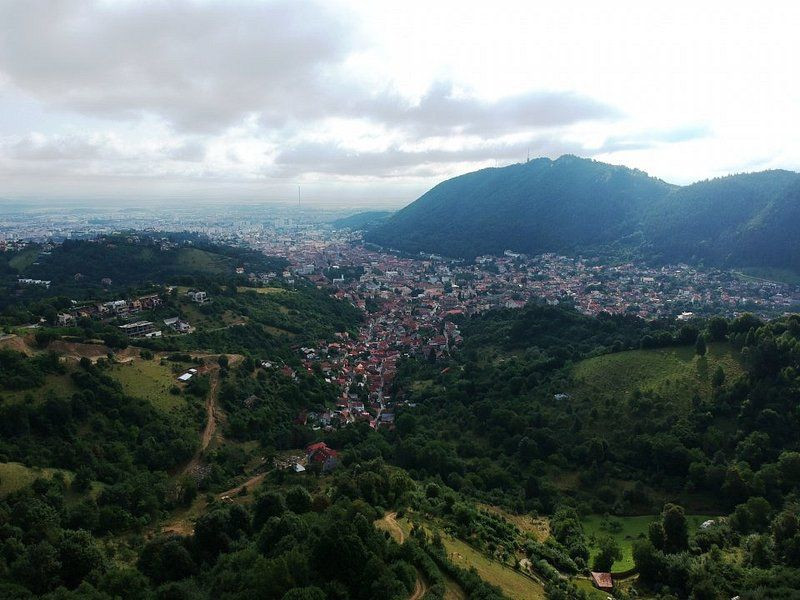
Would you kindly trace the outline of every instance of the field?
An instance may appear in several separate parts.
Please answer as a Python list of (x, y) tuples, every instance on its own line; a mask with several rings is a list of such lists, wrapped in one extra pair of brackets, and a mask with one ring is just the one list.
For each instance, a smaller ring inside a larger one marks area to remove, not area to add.
[(190, 271), (198, 271), (216, 274), (220, 274), (230, 271), (232, 266), (232, 261), (230, 258), (215, 254), (195, 248), (182, 248), (179, 253), (176, 261), (177, 265)]
[(689, 401), (695, 393), (707, 398), (712, 390), (711, 380), (717, 366), (721, 365), (729, 382), (743, 372), (738, 352), (728, 343), (710, 343), (705, 357), (697, 357), (693, 346), (674, 348), (631, 351), (605, 355), (582, 361), (574, 367), (573, 376), (577, 384), (586, 391), (599, 390), (621, 394), (631, 393), (637, 389), (666, 394)]
[(733, 272), (744, 279), (749, 279), (764, 280), (773, 282), (786, 283), (792, 285), (800, 285), (800, 274), (788, 269), (773, 268), (767, 267), (752, 267), (748, 268), (743, 268)]
[(237, 286), (237, 292), (242, 293), (250, 292), (254, 292), (260, 294), (273, 294), (288, 293), (287, 289), (276, 287), (257, 287)]
[(36, 247), (24, 250), (12, 258), (9, 262), (9, 266), (21, 273), (36, 260), (42, 249)]
[[(611, 536), (616, 540), (622, 550), (623, 558), (615, 562), (612, 568), (612, 572), (623, 572), (634, 568), (632, 553), (632, 548), (635, 541), (646, 538), (650, 523), (657, 519), (656, 515), (626, 517), (606, 517), (598, 515), (594, 515), (584, 518), (582, 522), (591, 552), (590, 565), (598, 550), (594, 540), (604, 536)], [(690, 536), (699, 529), (700, 524), (715, 516), (703, 515), (687, 515)], [(610, 522), (612, 527), (607, 526)]]
[(177, 375), (172, 371), (170, 364), (162, 366), (158, 360), (136, 360), (128, 363), (114, 366), (112, 375), (122, 384), (124, 391), (127, 395), (148, 400), (157, 409), (166, 412), (184, 405), (185, 401), (182, 396), (170, 394), (170, 389), (176, 382)]
[[(461, 568), (469, 569), (473, 566), (483, 580), (501, 588), (506, 595), (514, 599), (545, 599), (543, 586), (508, 566), (488, 558), (464, 542), (442, 532), (442, 539), (450, 561)], [(394, 518), (394, 513), (390, 514), (375, 522), (376, 527), (389, 532), (396, 541), (400, 542), (410, 535), (411, 525), (407, 518)], [(463, 592), (454, 581), (446, 580), (447, 591), (445, 597), (453, 600), (464, 598)]]
[(467, 569), (474, 567), (480, 577), (489, 583), (500, 587), (507, 596), (514, 599), (544, 599), (545, 595), (543, 586), (508, 566), (489, 559), (465, 543), (448, 535), (442, 535), (442, 539), (451, 562), (459, 567)]
[(530, 534), (537, 540), (542, 542), (550, 536), (550, 531), (549, 520), (544, 517), (535, 518), (529, 515), (516, 515), (506, 511), (501, 508), (484, 504), (477, 504), (479, 508), (498, 515), (502, 517), (515, 526), (523, 533)]
[(56, 374), (46, 375), (44, 384), (40, 387), (24, 390), (4, 390), (0, 389), (0, 395), (6, 402), (13, 403), (22, 403), (29, 394), (34, 399), (34, 403), (40, 403), (51, 394), (64, 398), (69, 398), (77, 389), (68, 373), (62, 375)]
[(577, 588), (585, 592), (590, 600), (607, 600), (609, 594), (594, 587), (589, 579), (579, 578), (572, 579)]
[(72, 474), (67, 471), (61, 471), (57, 469), (44, 468), (40, 469), (27, 467), (19, 463), (9, 462), (11, 463), (0, 463), (0, 497), (1, 497), (30, 485), (34, 480), (40, 477), (51, 478), (57, 471), (63, 473), (68, 483), (72, 478)]

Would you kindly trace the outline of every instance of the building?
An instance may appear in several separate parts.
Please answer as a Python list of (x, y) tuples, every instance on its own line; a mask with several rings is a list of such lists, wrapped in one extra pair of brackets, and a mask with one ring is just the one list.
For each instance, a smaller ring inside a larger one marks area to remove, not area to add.
[(329, 447), (323, 442), (320, 442), (310, 445), (306, 448), (307, 460), (309, 464), (321, 464), (322, 472), (328, 472), (338, 466), (339, 461), (337, 452)]
[(199, 304), (204, 304), (207, 300), (207, 293), (204, 291), (199, 291), (191, 290), (187, 292), (187, 296), (193, 301)]
[(173, 318), (163, 319), (164, 325), (175, 331), (179, 333), (190, 333), (194, 330), (188, 323), (184, 321), (179, 317), (171, 317)]
[(613, 589), (613, 583), (612, 574), (605, 572), (591, 572), (590, 574), (593, 585), (598, 589), (605, 592), (611, 592)]
[(139, 321), (119, 326), (119, 329), (123, 331), (130, 338), (150, 336), (156, 332), (154, 323), (147, 321)]

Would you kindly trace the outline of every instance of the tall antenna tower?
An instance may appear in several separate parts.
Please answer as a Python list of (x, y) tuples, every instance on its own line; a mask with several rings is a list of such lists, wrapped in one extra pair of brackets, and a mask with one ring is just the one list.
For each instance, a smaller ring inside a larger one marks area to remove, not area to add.
[(530, 151), (528, 148), (527, 155), (526, 163), (529, 163), (530, 161)]
[(300, 207), (301, 197), (301, 189), (299, 184), (298, 186), (298, 207)]

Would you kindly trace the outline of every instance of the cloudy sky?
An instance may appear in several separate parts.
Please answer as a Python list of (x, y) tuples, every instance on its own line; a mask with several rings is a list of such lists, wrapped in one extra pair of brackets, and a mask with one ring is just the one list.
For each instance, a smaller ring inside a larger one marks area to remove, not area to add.
[(170, 1), (0, 0), (0, 199), (34, 198), (287, 200), (302, 186), (304, 196), (320, 202), (355, 201), (394, 204), (408, 202), (441, 179), (477, 168), (519, 162), (529, 155), (554, 157), (569, 153), (640, 168), (671, 182), (682, 183), (737, 172), (775, 168), (800, 169), (800, 83), (797, 60), (800, 55), (800, 4), (783, 2), (502, 1), (432, 1), (176, 0)]

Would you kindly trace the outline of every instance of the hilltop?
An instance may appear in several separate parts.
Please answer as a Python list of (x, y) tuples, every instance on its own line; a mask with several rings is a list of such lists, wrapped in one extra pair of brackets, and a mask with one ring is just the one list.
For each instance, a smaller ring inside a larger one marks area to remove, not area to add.
[(683, 186), (672, 185), (634, 169), (571, 156), (563, 156), (556, 160), (542, 158), (501, 168), (485, 169), (444, 181), (367, 233), (366, 241), (409, 252), (430, 252), (447, 256), (471, 258), (478, 255), (502, 253), (505, 249), (532, 254), (551, 252), (571, 254), (585, 253), (630, 254), (661, 261), (705, 262), (719, 266), (773, 268), (800, 271), (800, 251), (791, 235), (800, 223), (800, 174), (786, 171), (771, 171), (730, 176)]

